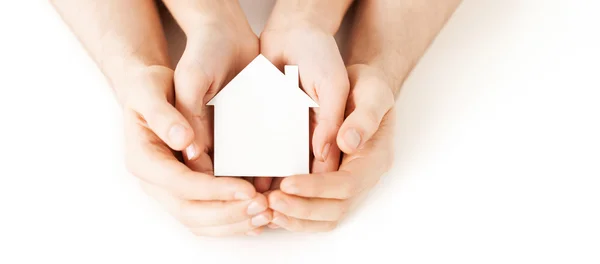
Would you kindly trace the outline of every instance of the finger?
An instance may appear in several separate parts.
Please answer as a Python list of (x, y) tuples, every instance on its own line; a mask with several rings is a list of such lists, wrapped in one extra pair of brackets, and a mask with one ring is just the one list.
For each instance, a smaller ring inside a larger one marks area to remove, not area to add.
[(313, 153), (315, 157), (312, 170), (314, 172), (336, 171), (339, 160), (340, 151), (337, 146), (336, 141), (336, 137), (343, 120), (345, 107), (348, 95), (349, 84), (347, 75), (343, 67), (344, 71), (339, 72), (333, 71), (331, 75), (316, 77), (315, 91), (318, 98), (319, 108), (313, 109), (315, 125), (312, 140)]
[(223, 236), (244, 235), (250, 235), (247, 233), (252, 232), (254, 233), (262, 231), (255, 229), (263, 227), (269, 224), (272, 220), (273, 216), (272, 211), (268, 210), (250, 219), (246, 220), (236, 223), (224, 225), (191, 228), (191, 231), (195, 234), (199, 236), (204, 236), (219, 237)]
[(370, 141), (366, 142), (364, 146), (360, 151), (360, 155), (349, 155), (345, 156), (338, 172), (320, 173), (304, 175), (296, 175), (284, 178), (280, 186), (281, 191), (290, 194), (305, 197), (310, 197), (334, 199), (348, 199), (354, 197), (377, 183), (382, 175), (390, 168), (393, 162), (393, 125), (394, 111), (392, 110), (384, 117), (379, 129)]
[(255, 177), (254, 180), (254, 185), (256, 189), (257, 192), (261, 193), (266, 192), (270, 188), (273, 178), (271, 177)]
[(194, 135), (192, 128), (187, 121), (175, 108), (169, 101), (169, 97), (173, 92), (173, 81), (172, 72), (168, 69), (159, 69), (153, 74), (149, 74), (140, 80), (138, 93), (133, 96), (129, 96), (128, 102), (135, 111), (139, 113), (149, 128), (164, 142), (172, 149), (180, 151), (186, 148), (192, 143)]
[(241, 179), (226, 177), (216, 177), (203, 173), (195, 172), (190, 169), (179, 161), (166, 146), (156, 142), (158, 140), (153, 133), (143, 126), (139, 126), (135, 120), (136, 117), (134, 112), (126, 112), (125, 115), (128, 120), (125, 124), (127, 143), (126, 163), (128, 170), (141, 179), (165, 189), (182, 198), (192, 200), (248, 200), (254, 197), (256, 193), (254, 187), (249, 183)]
[(155, 199), (170, 213), (186, 226), (191, 227), (211, 226), (237, 223), (248, 219), (267, 210), (268, 207), (266, 197), (259, 194), (251, 200), (239, 201), (203, 201), (185, 200), (175, 196), (167, 191), (149, 183), (141, 181), (142, 188), (147, 194)]
[(287, 216), (281, 213), (275, 211), (273, 214), (273, 218), (272, 222), (276, 225), (289, 231), (296, 232), (325, 232), (333, 230), (337, 227), (338, 222), (318, 221), (307, 220), (303, 220)]
[(264, 227), (260, 227), (256, 228), (250, 231), (246, 232), (246, 235), (251, 236), (257, 236), (261, 234), (264, 230)]
[[(198, 56), (187, 49), (176, 69), (174, 82), (176, 87), (175, 102), (175, 106), (190, 123), (195, 135), (194, 140), (196, 148), (187, 148), (184, 154), (187, 160), (191, 161), (200, 158), (201, 160), (197, 162), (192, 162), (196, 166), (207, 164), (208, 152), (210, 145), (212, 132), (209, 126), (210, 116), (204, 101), (206, 94), (209, 89), (212, 82), (208, 77), (199, 63), (187, 57)], [(205, 167), (213, 167), (206, 165), (197, 169), (196, 171), (205, 171), (210, 169)], [(210, 161), (208, 164), (213, 165)]]
[(346, 200), (309, 198), (290, 195), (279, 191), (273, 191), (268, 195), (269, 207), (275, 211), (280, 212), (288, 216), (300, 219), (318, 221), (338, 221), (345, 215), (350, 203)]
[[(384, 116), (394, 105), (394, 97), (391, 88), (374, 72), (361, 66), (352, 66), (348, 68), (350, 78), (351, 88), (349, 99), (348, 115), (341, 127), (337, 136), (337, 143), (342, 151), (347, 154), (353, 153), (363, 146), (377, 131)], [(369, 71), (369, 74), (358, 74), (359, 67), (363, 67), (360, 72)]]

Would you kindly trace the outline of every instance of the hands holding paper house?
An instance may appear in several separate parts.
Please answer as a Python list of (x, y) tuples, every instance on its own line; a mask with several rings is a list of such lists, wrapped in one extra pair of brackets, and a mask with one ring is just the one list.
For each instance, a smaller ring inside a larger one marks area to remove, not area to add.
[(128, 169), (141, 179), (142, 187), (180, 221), (197, 235), (216, 236), (244, 234), (257, 235), (267, 226), (301, 232), (330, 231), (392, 165), (395, 96), (408, 74), (460, 1), (450, 0), (409, 1), (403, 0), (356, 1), (354, 21), (343, 57), (339, 50), (334, 36), (353, 1), (286, 0), (277, 2), (260, 39), (253, 33), (237, 1), (196, 0), (192, 1), (162, 0), (188, 37), (185, 52), (174, 70), (170, 65), (165, 41), (154, 0), (106, 0), (99, 4), (92, 0), (53, 0), (53, 4), (87, 49), (109, 80), (124, 111)]

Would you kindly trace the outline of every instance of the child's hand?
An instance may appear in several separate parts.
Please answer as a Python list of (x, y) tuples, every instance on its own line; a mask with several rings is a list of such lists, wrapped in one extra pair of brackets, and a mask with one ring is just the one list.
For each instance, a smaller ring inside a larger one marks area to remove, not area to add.
[[(211, 6), (205, 9), (194, 12), (192, 6), (184, 5), (171, 7), (174, 14), (181, 22), (187, 37), (187, 42), (185, 50), (175, 70), (174, 80), (175, 88), (175, 106), (189, 122), (195, 134), (194, 143), (184, 151), (187, 165), (195, 171), (213, 174), (213, 164), (210, 155), (213, 147), (212, 142), (212, 108), (206, 105), (223, 87), (259, 54), (259, 47), (258, 38), (247, 23), (238, 5), (227, 1), (221, 3), (212, 1)], [(233, 10), (237, 10), (234, 14)]]
[[(316, 173), (335, 171), (339, 168), (340, 152), (336, 144), (336, 135), (343, 121), (345, 105), (348, 97), (349, 84), (346, 69), (335, 40), (333, 34), (307, 21), (293, 21), (279, 22), (273, 18), (269, 23), (261, 35), (261, 53), (281, 69), (285, 65), (298, 65), (299, 69), (300, 84), (304, 91), (319, 104), (319, 108), (312, 108), (311, 119), (311, 147), (314, 157), (312, 161), (311, 172)], [(266, 191), (271, 185), (271, 178), (256, 178), (254, 182), (258, 191)], [(274, 187), (278, 183), (273, 183)]]
[(197, 235), (206, 236), (218, 236), (243, 234), (256, 235), (272, 219), (272, 212), (268, 210), (265, 196), (256, 192), (253, 186), (243, 179), (216, 177), (207, 172), (196, 172), (191, 170), (177, 159), (171, 149), (180, 151), (189, 146), (194, 137), (194, 131), (185, 118), (172, 106), (173, 96), (173, 70), (160, 66), (151, 66), (136, 74), (128, 85), (128, 95), (123, 99), (125, 126), (127, 167), (135, 175), (141, 179), (143, 189), (151, 196), (157, 199), (168, 211)]
[(348, 103), (347, 116), (337, 136), (337, 143), (345, 153), (339, 171), (295, 176), (284, 178), (280, 185), (280, 190), (273, 191), (268, 194), (269, 206), (274, 210), (273, 217), (273, 224), (291, 231), (312, 232), (332, 230), (347, 212), (359, 199), (359, 195), (365, 194), (377, 183), (380, 178), (391, 166), (393, 159), (394, 97), (392, 91), (382, 75), (377, 69), (364, 65), (355, 65), (348, 68), (351, 85), (351, 90)]

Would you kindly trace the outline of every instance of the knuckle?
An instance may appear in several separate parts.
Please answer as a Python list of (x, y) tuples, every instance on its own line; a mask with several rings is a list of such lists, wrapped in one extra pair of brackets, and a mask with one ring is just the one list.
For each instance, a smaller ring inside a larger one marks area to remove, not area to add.
[(194, 96), (206, 91), (212, 82), (211, 78), (209, 78), (210, 75), (200, 66), (202, 62), (195, 60), (188, 60), (179, 63), (176, 69), (174, 74), (174, 78), (175, 86), (176, 90), (184, 96)]

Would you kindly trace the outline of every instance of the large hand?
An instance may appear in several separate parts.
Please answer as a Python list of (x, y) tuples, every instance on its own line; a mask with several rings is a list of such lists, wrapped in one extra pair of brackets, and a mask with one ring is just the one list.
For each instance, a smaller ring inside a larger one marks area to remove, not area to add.
[(189, 146), (195, 135), (189, 123), (173, 106), (173, 70), (160, 66), (151, 66), (134, 75), (127, 87), (128, 94), (124, 101), (124, 108), (127, 168), (140, 179), (144, 190), (150, 195), (155, 198), (173, 215), (196, 234), (204, 236), (218, 236), (240, 234), (254, 235), (259, 233), (263, 225), (267, 224), (272, 215), (268, 208), (265, 196), (256, 193), (254, 187), (246, 181), (239, 179), (213, 176), (209, 173), (192, 171), (176, 158), (172, 150), (180, 151)]
[[(299, 69), (300, 84), (303, 90), (319, 104), (319, 108), (313, 108), (311, 114), (312, 152), (315, 156), (312, 160), (311, 172), (317, 173), (334, 171), (338, 169), (340, 157), (340, 151), (336, 144), (336, 136), (344, 117), (344, 110), (349, 88), (347, 72), (333, 35), (318, 27), (300, 22), (288, 22), (281, 25), (276, 22), (270, 21), (261, 35), (261, 53), (281, 69), (285, 65), (297, 65)], [(256, 178), (255, 184), (258, 191), (266, 191), (271, 185), (271, 178)], [(273, 183), (274, 187), (278, 183)]]
[(273, 216), (273, 223), (288, 230), (308, 232), (327, 231), (333, 229), (351, 207), (356, 204), (360, 197), (371, 189), (392, 164), (393, 157), (394, 97), (389, 85), (385, 82), (382, 74), (374, 68), (364, 65), (354, 65), (347, 68), (351, 85), (351, 90), (347, 108), (347, 116), (338, 134), (337, 141), (340, 147), (345, 152), (339, 171), (287, 177), (280, 183), (280, 190), (271, 191), (268, 195), (270, 206), (274, 211)]

